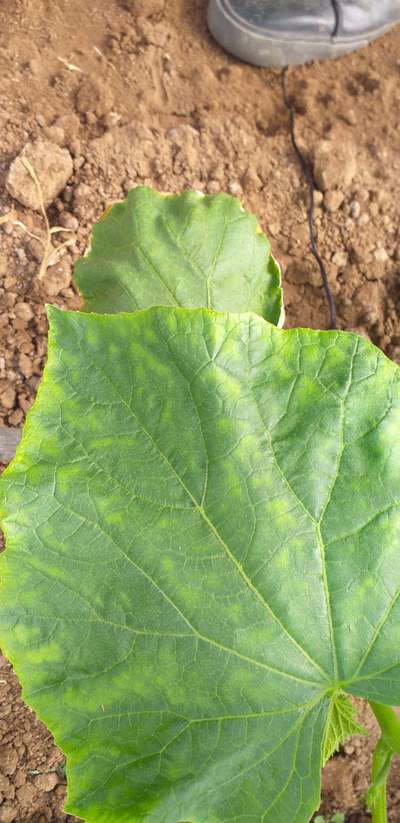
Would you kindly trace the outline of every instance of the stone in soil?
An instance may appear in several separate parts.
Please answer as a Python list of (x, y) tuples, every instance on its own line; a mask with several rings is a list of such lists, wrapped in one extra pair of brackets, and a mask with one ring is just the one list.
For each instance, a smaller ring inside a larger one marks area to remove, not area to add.
[(328, 190), (325, 194), (323, 201), (326, 208), (328, 212), (335, 212), (339, 209), (343, 202), (345, 196), (343, 191), (339, 190)]
[(48, 296), (53, 297), (59, 294), (63, 290), (67, 288), (71, 285), (72, 275), (71, 263), (65, 257), (54, 265), (48, 268), (43, 281), (44, 288)]
[(314, 175), (317, 186), (321, 191), (326, 192), (331, 190), (344, 189), (348, 188), (354, 177), (357, 169), (356, 156), (353, 145), (348, 142), (341, 143), (337, 140), (320, 140), (316, 145), (314, 151)]
[(40, 195), (35, 181), (24, 164), (24, 160), (28, 161), (34, 172), (39, 182), (45, 207), (49, 206), (56, 198), (64, 188), (73, 171), (73, 165), (71, 156), (68, 150), (48, 141), (40, 140), (35, 143), (28, 143), (21, 152), (11, 164), (6, 182), (6, 187), (9, 194), (23, 205), (36, 211), (41, 211)]
[(52, 772), (48, 773), (44, 773), (39, 775), (35, 778), (35, 787), (41, 791), (48, 792), (52, 791), (59, 784), (60, 780), (56, 772)]

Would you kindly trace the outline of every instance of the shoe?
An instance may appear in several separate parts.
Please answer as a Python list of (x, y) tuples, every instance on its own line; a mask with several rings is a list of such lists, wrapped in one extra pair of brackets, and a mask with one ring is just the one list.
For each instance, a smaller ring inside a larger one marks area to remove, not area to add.
[(364, 46), (387, 31), (400, 20), (400, 0), (210, 0), (208, 10), (208, 25), (213, 36), (225, 49), (244, 61), (260, 66), (276, 68), (304, 63), (316, 59), (335, 58)]

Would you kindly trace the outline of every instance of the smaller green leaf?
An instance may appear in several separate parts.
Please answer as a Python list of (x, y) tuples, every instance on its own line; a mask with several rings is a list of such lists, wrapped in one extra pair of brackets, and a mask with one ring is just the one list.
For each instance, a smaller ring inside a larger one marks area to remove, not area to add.
[(75, 280), (84, 299), (86, 312), (115, 313), (147, 308), (158, 305), (209, 308), (231, 312), (253, 311), (276, 325), (284, 321), (280, 269), (270, 252), (270, 243), (259, 227), (256, 217), (245, 211), (238, 199), (225, 194), (205, 196), (193, 190), (179, 195), (165, 195), (146, 187), (139, 187), (130, 191), (126, 200), (113, 206), (94, 228), (91, 252), (76, 265)]
[(333, 754), (348, 739), (356, 734), (368, 735), (367, 731), (356, 721), (357, 711), (345, 693), (339, 693), (334, 694), (331, 702), (325, 734), (323, 749), (323, 765), (327, 762)]

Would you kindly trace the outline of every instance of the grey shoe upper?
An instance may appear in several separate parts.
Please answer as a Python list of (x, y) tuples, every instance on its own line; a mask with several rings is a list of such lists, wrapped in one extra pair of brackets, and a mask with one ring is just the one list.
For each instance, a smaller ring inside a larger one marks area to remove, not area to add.
[(209, 28), (217, 41), (228, 51), (241, 59), (259, 66), (280, 67), (299, 64), (315, 59), (336, 58), (365, 45), (385, 32), (400, 19), (400, 0), (209, 0), (208, 13)]
[(316, 32), (329, 34), (333, 31), (335, 23), (335, 16), (331, 0), (223, 0), (222, 5), (231, 9), (236, 16), (254, 27), (282, 34), (296, 33), (306, 37), (310, 35), (314, 37)]
[(339, 0), (340, 17), (337, 35), (346, 37), (372, 36), (378, 31), (400, 21), (400, 0)]
[[(337, 0), (336, 4), (329, 0), (222, 0), (221, 6), (248, 26), (285, 36), (298, 35), (304, 39), (330, 36), (335, 32), (337, 37), (366, 38), (400, 20), (400, 0)], [(337, 20), (335, 5), (339, 12)]]

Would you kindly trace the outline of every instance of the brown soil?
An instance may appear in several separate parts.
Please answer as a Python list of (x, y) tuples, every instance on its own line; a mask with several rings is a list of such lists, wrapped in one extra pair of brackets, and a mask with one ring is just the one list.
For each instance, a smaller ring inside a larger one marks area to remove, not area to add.
[[(19, 427), (34, 397), (46, 354), (45, 301), (74, 308), (80, 304), (71, 282), (72, 264), (87, 246), (91, 224), (106, 208), (134, 185), (145, 183), (166, 191), (194, 188), (208, 192), (230, 191), (256, 212), (283, 267), (288, 325), (326, 327), (329, 316), (318, 270), (310, 254), (305, 206), (306, 189), (289, 137), (288, 114), (283, 101), (280, 73), (246, 66), (224, 54), (206, 32), (204, 0), (140, 0), (17, 0), (3, 5), (0, 38), (0, 183), (2, 194), (0, 221), (0, 299), (3, 311), (0, 320), (0, 424)], [(399, 279), (400, 259), (398, 188), (400, 33), (399, 28), (374, 45), (338, 62), (318, 63), (290, 71), (288, 82), (296, 110), (299, 139), (314, 166), (322, 193), (317, 192), (316, 227), (338, 309), (339, 327), (359, 329), (400, 363)], [(0, 823), (18, 823), (75, 820), (62, 812), (65, 788), (62, 770), (48, 772), (64, 760), (45, 728), (23, 704), (15, 676), (6, 660), (0, 657)], [(27, 143), (41, 139), (67, 148), (73, 159), (73, 175), (48, 211), (50, 225), (69, 228), (70, 233), (52, 235), (57, 257), (39, 278), (45, 232), (43, 217), (6, 194), (5, 183), (10, 164)], [(363, 707), (364, 721), (372, 731), (371, 739), (355, 738), (325, 767), (323, 812), (344, 811), (352, 823), (370, 819), (362, 803), (368, 780), (371, 749), (376, 731), (372, 718)], [(390, 821), (400, 820), (400, 769), (392, 772)], [(59, 247), (67, 237), (74, 245)]]

